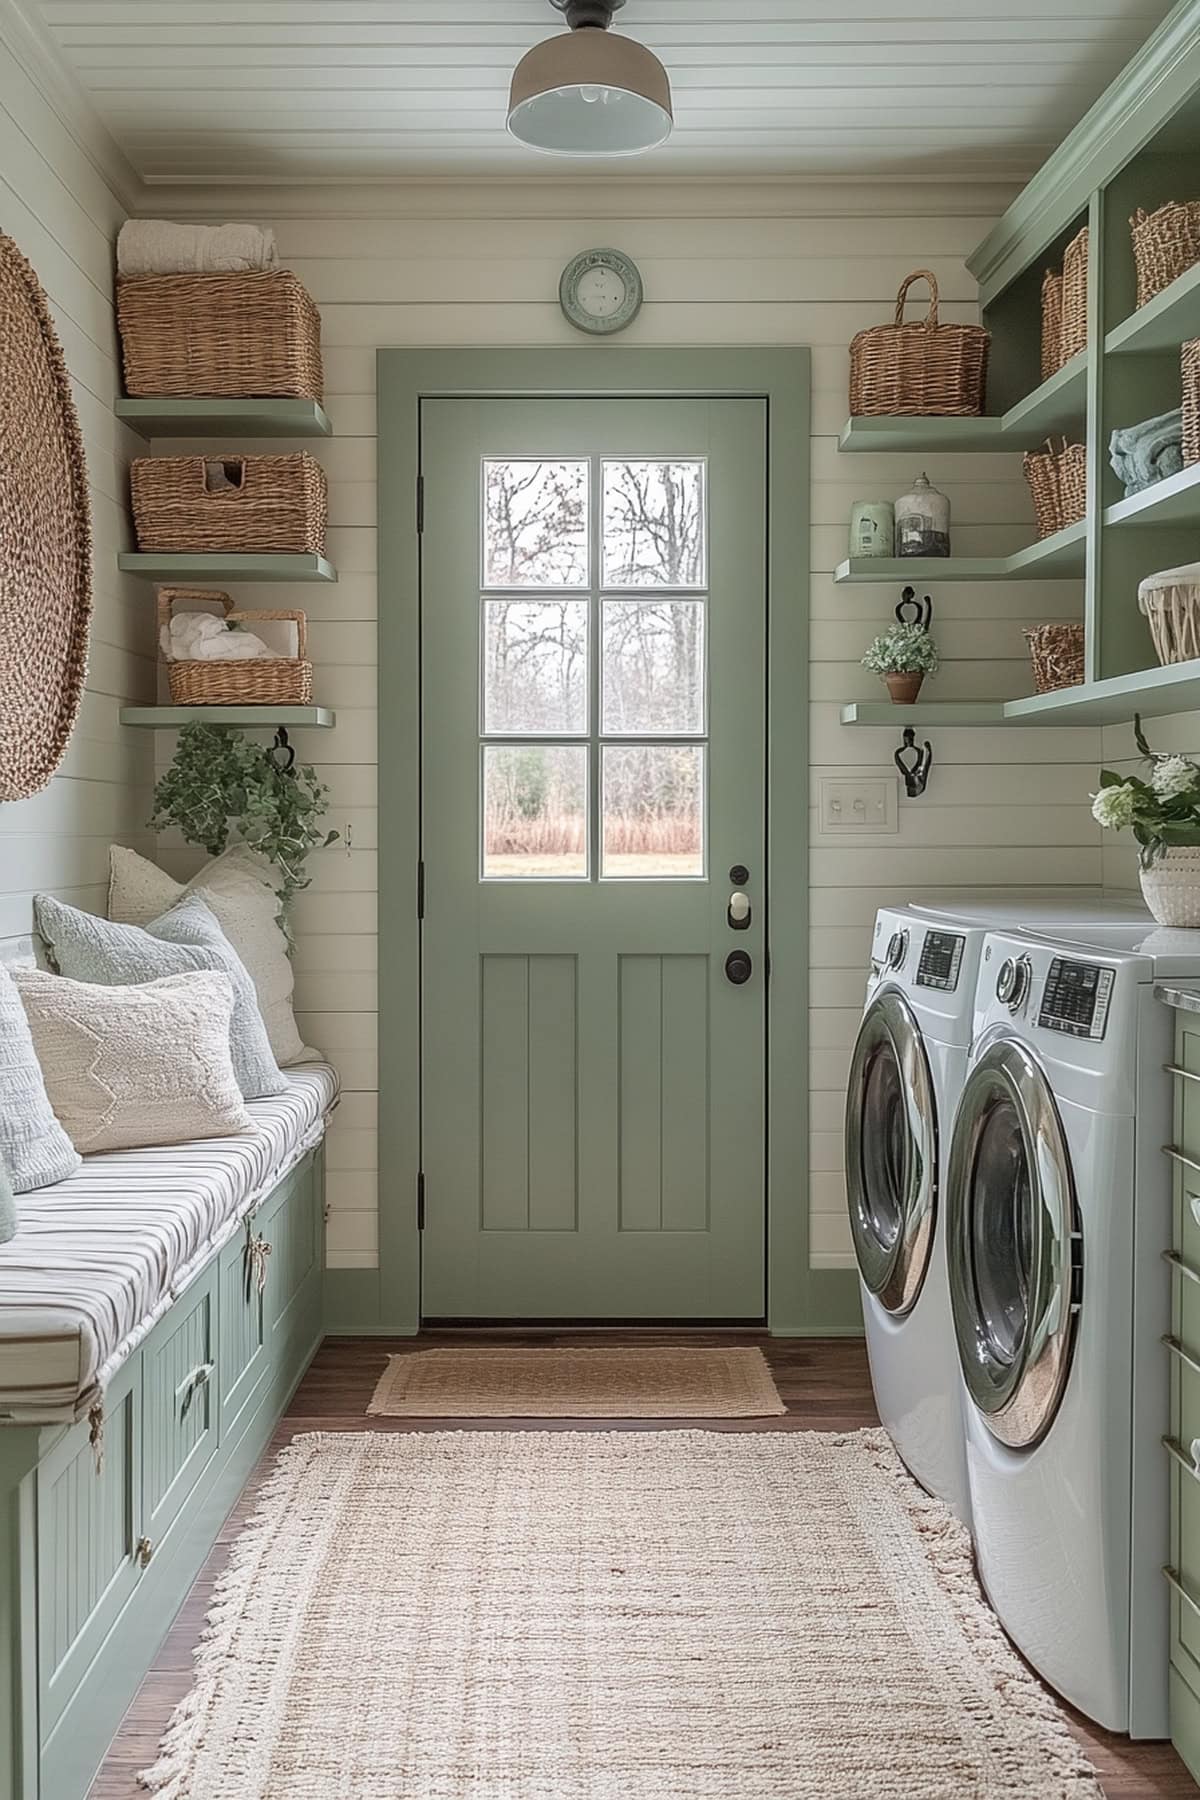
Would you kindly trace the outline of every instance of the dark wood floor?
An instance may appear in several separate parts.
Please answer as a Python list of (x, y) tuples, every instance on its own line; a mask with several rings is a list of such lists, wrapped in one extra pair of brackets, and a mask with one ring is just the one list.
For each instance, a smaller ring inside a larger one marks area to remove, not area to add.
[[(761, 1421), (713, 1421), (713, 1430), (846, 1430), (877, 1423), (863, 1346), (858, 1339), (774, 1341), (754, 1332), (496, 1332), (442, 1331), (404, 1342), (337, 1338), (326, 1342), (301, 1384), (269, 1450), (235, 1508), (128, 1713), (92, 1789), (90, 1800), (146, 1800), (135, 1773), (153, 1761), (157, 1744), (173, 1708), (190, 1685), (191, 1653), (202, 1629), (212, 1588), (274, 1452), (297, 1433), (313, 1430), (515, 1429), (513, 1421), (405, 1420), (368, 1419), (364, 1413), (387, 1354), (453, 1342), (552, 1342), (566, 1344), (621, 1342), (759, 1343), (768, 1357), (788, 1414)], [(1105, 1733), (1072, 1714), (1070, 1722), (1097, 1765), (1108, 1800), (1166, 1800), (1200, 1793), (1169, 1745), (1139, 1744)], [(537, 1429), (580, 1429), (577, 1423), (542, 1421)], [(663, 1429), (663, 1421), (637, 1421), (625, 1429)], [(608, 1421), (591, 1428), (613, 1429)]]

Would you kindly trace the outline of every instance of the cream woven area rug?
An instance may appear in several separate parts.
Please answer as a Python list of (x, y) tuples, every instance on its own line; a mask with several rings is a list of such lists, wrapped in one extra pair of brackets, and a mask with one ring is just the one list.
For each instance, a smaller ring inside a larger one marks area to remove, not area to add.
[(724, 1418), (780, 1415), (786, 1411), (762, 1352), (755, 1348), (647, 1347), (444, 1348), (391, 1356), (367, 1410), (372, 1415), (448, 1418)]
[(180, 1706), (147, 1784), (168, 1800), (1100, 1800), (1101, 1790), (1056, 1707), (1013, 1653), (977, 1591), (966, 1532), (904, 1474), (884, 1434), (679, 1432), (315, 1433), (285, 1449), (218, 1587), (193, 1694)]

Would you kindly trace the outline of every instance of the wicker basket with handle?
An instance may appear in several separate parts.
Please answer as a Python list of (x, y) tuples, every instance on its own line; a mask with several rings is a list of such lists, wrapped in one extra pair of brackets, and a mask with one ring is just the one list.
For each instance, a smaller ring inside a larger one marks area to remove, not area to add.
[(185, 610), (211, 610), (213, 603), (218, 604), (227, 623), (240, 624), (252, 631), (265, 621), (284, 620), (297, 624), (297, 653), (295, 657), (230, 661), (165, 661), (172, 703), (183, 706), (310, 704), (313, 691), (313, 669), (307, 655), (307, 619), (303, 610), (236, 610), (229, 595), (215, 590), (163, 587), (158, 590), (158, 613), (160, 636), (169, 624), (177, 604), (185, 604)]
[(1023, 459), (1023, 468), (1034, 506), (1039, 539), (1049, 536), (1084, 517), (1086, 512), (1086, 447), (1081, 444), (1069, 444), (1065, 438), (1057, 444), (1049, 439), (1044, 451), (1026, 453)]
[(1081, 684), (1084, 678), (1085, 637), (1083, 624), (1055, 622), (1043, 624), (1026, 630), (1024, 634), (1029, 648), (1036, 692), (1043, 693)]
[(1200, 463), (1200, 338), (1184, 343), (1181, 348), (1182, 426), (1182, 452), (1185, 465)]
[(1044, 275), (1041, 293), (1042, 324), (1041, 329), (1041, 376), (1045, 381), (1062, 366), (1062, 325), (1063, 281), (1061, 273), (1048, 269)]
[(327, 487), (323, 468), (312, 456), (302, 452), (273, 455), (184, 456), (134, 459), (130, 468), (132, 508), (138, 545), (142, 551), (179, 552), (324, 553), (327, 516)]
[(1200, 260), (1200, 201), (1182, 203), (1171, 201), (1148, 214), (1140, 207), (1130, 218), (1130, 227), (1136, 274), (1136, 307), (1141, 308)]
[(117, 282), (117, 312), (126, 388), (130, 396), (323, 397), (323, 374), (320, 343), (320, 315), (300, 280), (289, 269), (244, 273), (155, 275), (124, 278)]
[(1061, 348), (1061, 363), (1065, 364), (1087, 345), (1087, 317), (1089, 234), (1086, 225), (1068, 244), (1064, 250), (1063, 271)]
[[(852, 415), (977, 416), (983, 412), (990, 335), (982, 326), (940, 323), (938, 313), (938, 287), (932, 271), (918, 270), (908, 276), (899, 288), (893, 322), (858, 332), (850, 344), (850, 411)], [(904, 307), (910, 285), (926, 280), (931, 298), (926, 319), (905, 322)]]
[(1200, 563), (1191, 563), (1153, 573), (1143, 578), (1138, 587), (1138, 607), (1147, 620), (1158, 661), (1164, 666), (1200, 658)]

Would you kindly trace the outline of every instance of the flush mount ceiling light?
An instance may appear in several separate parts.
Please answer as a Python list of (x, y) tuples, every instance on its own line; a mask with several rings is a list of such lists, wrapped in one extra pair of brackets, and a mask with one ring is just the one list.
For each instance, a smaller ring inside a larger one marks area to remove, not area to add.
[(666, 141), (673, 124), (670, 84), (664, 66), (645, 46), (607, 31), (613, 15), (625, 0), (549, 0), (566, 18), (570, 31), (534, 46), (518, 64), (512, 80), (508, 121), (509, 133), (531, 148), (558, 155), (586, 157), (615, 157), (641, 153)]

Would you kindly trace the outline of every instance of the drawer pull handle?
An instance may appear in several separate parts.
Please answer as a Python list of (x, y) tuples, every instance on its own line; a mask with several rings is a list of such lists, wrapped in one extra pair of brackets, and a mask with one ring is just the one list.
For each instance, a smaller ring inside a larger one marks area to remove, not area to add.
[(1200, 1073), (1192, 1071), (1174, 1063), (1168, 1063), (1164, 1065), (1165, 1071), (1177, 1076), (1193, 1082), (1200, 1082)]
[(1169, 1585), (1181, 1600), (1190, 1607), (1192, 1611), (1200, 1618), (1200, 1602), (1194, 1597), (1181, 1580), (1177, 1572), (1169, 1566), (1164, 1566), (1162, 1572)]
[(272, 1253), (272, 1244), (260, 1234), (247, 1243), (248, 1275), (260, 1296), (264, 1293), (266, 1287), (268, 1260)]
[(1187, 1155), (1175, 1145), (1163, 1145), (1163, 1153), (1180, 1165), (1189, 1169), (1200, 1174), (1200, 1162)]
[(138, 1540), (136, 1548), (136, 1556), (140, 1565), (144, 1570), (150, 1564), (154, 1551), (154, 1543), (149, 1537), (143, 1537)]
[(1161, 1441), (1169, 1455), (1189, 1477), (1200, 1483), (1200, 1440), (1194, 1440), (1192, 1446), (1192, 1455), (1189, 1456), (1177, 1439), (1165, 1435)]
[(1200, 1270), (1195, 1269), (1191, 1265), (1175, 1252), (1163, 1252), (1163, 1258), (1173, 1270), (1195, 1283), (1200, 1284)]
[(191, 1371), (179, 1385), (175, 1391), (176, 1402), (182, 1402), (180, 1411), (186, 1414), (197, 1391), (207, 1385), (215, 1369), (215, 1363), (209, 1362), (200, 1365)]
[(1168, 1351), (1194, 1373), (1200, 1376), (1200, 1361), (1193, 1357), (1176, 1338), (1170, 1335), (1164, 1335), (1161, 1341)]

